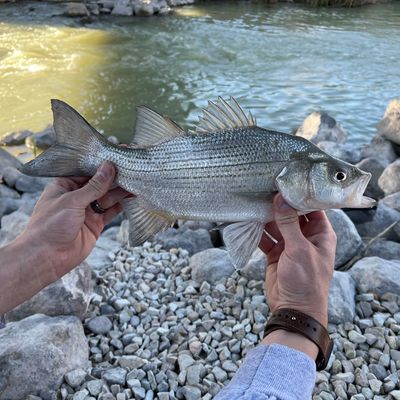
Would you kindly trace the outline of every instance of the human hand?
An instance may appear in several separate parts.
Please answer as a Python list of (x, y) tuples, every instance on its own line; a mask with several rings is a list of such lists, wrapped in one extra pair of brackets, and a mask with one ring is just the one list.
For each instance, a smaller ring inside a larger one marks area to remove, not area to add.
[[(111, 162), (103, 162), (92, 179), (82, 177), (72, 178), (58, 178), (46, 187), (34, 209), (32, 216), (27, 228), (18, 241), (25, 243), (24, 247), (41, 248), (49, 263), (56, 280), (82, 262), (89, 255), (105, 225), (112, 220), (115, 215), (122, 211), (121, 201), (130, 194), (121, 188), (111, 188), (117, 171)], [(89, 205), (96, 199), (99, 205), (106, 210), (103, 214), (95, 213)]]
[(336, 243), (336, 235), (324, 211), (317, 211), (307, 214), (308, 222), (305, 217), (298, 217), (296, 210), (287, 205), (287, 204), (279, 193), (274, 199), (274, 213), (275, 221), (266, 224), (266, 231), (278, 240), (277, 245), (264, 235), (259, 246), (267, 255), (268, 263), (266, 272), (265, 287), (269, 306), (272, 312), (282, 308), (292, 308), (309, 315), (326, 327), (328, 320), (327, 313), (329, 288), (333, 273), (334, 267)]

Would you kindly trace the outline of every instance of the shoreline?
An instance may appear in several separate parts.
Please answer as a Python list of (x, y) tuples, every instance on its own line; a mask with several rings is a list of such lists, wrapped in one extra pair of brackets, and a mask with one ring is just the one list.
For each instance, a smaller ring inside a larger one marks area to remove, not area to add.
[[(36, 4), (55, 4), (64, 6), (64, 11), (60, 14), (55, 16), (61, 16), (77, 19), (82, 23), (88, 23), (95, 22), (99, 17), (107, 15), (132, 17), (133, 16), (146, 17), (155, 15), (161, 16), (173, 13), (175, 8), (182, 7), (188, 5), (211, 2), (206, 0), (91, 0), (87, 1), (79, 0), (68, 1), (50, 0), (43, 1), (33, 0), (25, 0), (21, 1), (15, 0), (0, 0), (0, 7), (10, 4), (25, 4), (29, 3)], [(390, 3), (396, 0), (268, 0), (265, 4), (270, 5), (281, 3), (309, 5), (311, 7), (346, 7), (348, 8)], [(33, 6), (31, 11), (35, 11)]]

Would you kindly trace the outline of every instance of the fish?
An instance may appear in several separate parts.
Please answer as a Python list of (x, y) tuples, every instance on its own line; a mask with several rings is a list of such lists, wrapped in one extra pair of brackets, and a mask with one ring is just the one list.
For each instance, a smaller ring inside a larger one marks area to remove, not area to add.
[(201, 116), (195, 130), (185, 130), (171, 119), (145, 106), (138, 106), (135, 130), (131, 143), (126, 147), (118, 146), (110, 142), (94, 128), (73, 108), (61, 100), (51, 100), (56, 138), (56, 143), (37, 157), (22, 166), (22, 173), (35, 176), (93, 176), (101, 163), (106, 160), (115, 164), (117, 171), (116, 184), (136, 196), (124, 200), (123, 207), (129, 221), (129, 243), (131, 247), (139, 246), (159, 232), (171, 227), (178, 220), (198, 220), (216, 222), (222, 226), (222, 235), (227, 250), (236, 268), (241, 269), (246, 265), (260, 242), (266, 223), (273, 220), (272, 199), (278, 191), (290, 206), (298, 210), (299, 215), (313, 211), (334, 208), (368, 208), (375, 205), (375, 200), (363, 195), (372, 175), (357, 167), (327, 154), (305, 138), (257, 126), (256, 120), (251, 113), (245, 111), (233, 97), (226, 101), (220, 96), (217, 101), (209, 101)]

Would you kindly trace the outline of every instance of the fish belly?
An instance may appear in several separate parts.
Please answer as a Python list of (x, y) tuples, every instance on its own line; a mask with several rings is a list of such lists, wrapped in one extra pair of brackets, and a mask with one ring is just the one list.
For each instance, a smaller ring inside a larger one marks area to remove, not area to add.
[[(133, 178), (123, 173), (119, 173), (119, 184), (127, 190), (137, 195), (148, 208), (165, 213), (176, 219), (186, 219), (225, 222), (243, 221), (248, 220), (268, 221), (272, 219), (271, 209), (272, 199), (276, 191), (273, 180), (269, 174), (262, 174), (253, 167), (247, 165), (240, 168), (219, 168), (218, 172), (207, 169), (196, 168), (192, 171), (187, 169), (185, 176), (174, 176), (165, 171), (161, 171), (157, 174), (144, 174), (140, 177)], [(280, 171), (284, 165), (275, 165), (276, 169)]]

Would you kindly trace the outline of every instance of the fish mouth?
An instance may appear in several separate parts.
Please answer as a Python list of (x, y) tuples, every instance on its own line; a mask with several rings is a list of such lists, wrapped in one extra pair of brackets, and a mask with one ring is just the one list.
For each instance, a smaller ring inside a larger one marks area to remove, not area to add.
[(368, 172), (360, 171), (363, 173), (358, 180), (351, 188), (351, 193), (349, 197), (350, 201), (348, 207), (357, 208), (370, 208), (376, 205), (376, 200), (369, 197), (363, 195), (372, 176), (372, 174)]

